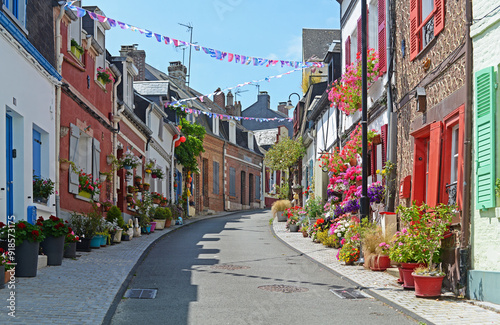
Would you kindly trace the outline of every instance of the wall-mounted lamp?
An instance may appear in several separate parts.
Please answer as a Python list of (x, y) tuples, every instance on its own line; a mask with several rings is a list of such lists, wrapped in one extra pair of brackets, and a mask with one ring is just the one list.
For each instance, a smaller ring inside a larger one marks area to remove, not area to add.
[(297, 95), (299, 98), (299, 102), (301, 98), (299, 94), (297, 93), (293, 93), (289, 95), (289, 99), (286, 106), (284, 107), (289, 110), (292, 109), (296, 108), (292, 105), (291, 98), (292, 95)]
[(424, 88), (422, 87), (417, 87), (415, 97), (417, 100), (417, 111), (422, 113), (426, 111), (426, 93)]

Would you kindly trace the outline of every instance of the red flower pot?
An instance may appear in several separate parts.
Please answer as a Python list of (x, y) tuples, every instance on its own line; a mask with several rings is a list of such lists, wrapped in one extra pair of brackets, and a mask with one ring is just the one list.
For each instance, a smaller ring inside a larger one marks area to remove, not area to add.
[(416, 275), (415, 273), (411, 273), (414, 279), (415, 289), (415, 293), (416, 297), (425, 298), (433, 298), (441, 296), (441, 289), (444, 276), (428, 276)]
[(399, 265), (398, 267), (399, 275), (399, 279), (396, 281), (400, 284), (403, 284), (404, 283), (403, 278), (403, 272), (401, 267)]
[(388, 256), (386, 255), (378, 255), (373, 258), (373, 266), (369, 268), (373, 271), (384, 271), (388, 268), (390, 267), (390, 260)]
[(414, 281), (412, 274), (414, 270), (415, 269), (420, 266), (425, 266), (424, 264), (420, 263), (401, 263), (401, 266), (403, 274), (403, 288), (406, 289), (413, 289), (415, 288)]

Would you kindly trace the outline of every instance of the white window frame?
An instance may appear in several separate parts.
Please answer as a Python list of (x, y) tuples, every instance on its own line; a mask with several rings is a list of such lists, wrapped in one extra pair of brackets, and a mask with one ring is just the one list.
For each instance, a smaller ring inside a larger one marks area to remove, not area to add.
[(458, 124), (453, 127), (451, 132), (452, 136), (452, 142), (450, 155), (451, 155), (450, 179), (450, 184), (456, 183), (457, 182), (458, 174), (458, 158), (459, 154), (458, 151), (459, 145), (458, 147), (459, 128), (459, 124)]
[(9, 17), (11, 17), (23, 30), (23, 32), (27, 34), (26, 25), (26, 0), (17, 0), (17, 17), (14, 13), (13, 8), (14, 4), (14, 0), (3, 0), (2, 5), (3, 10), (8, 13)]

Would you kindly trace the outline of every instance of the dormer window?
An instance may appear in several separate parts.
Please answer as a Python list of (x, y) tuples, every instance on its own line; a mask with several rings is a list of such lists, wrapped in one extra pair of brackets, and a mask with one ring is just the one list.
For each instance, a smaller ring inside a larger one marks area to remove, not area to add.
[(216, 135), (218, 136), (219, 134), (219, 118), (217, 116), (213, 115), (212, 120), (212, 132)]
[(236, 122), (232, 120), (230, 120), (229, 123), (229, 141), (232, 143), (236, 144)]
[(4, 5), (4, 9), (9, 13), (11, 17), (15, 18), (16, 21), (21, 27), (26, 28), (26, 1), (18, 0), (3, 0)]
[(253, 132), (248, 132), (248, 147), (250, 150), (254, 150), (254, 137)]

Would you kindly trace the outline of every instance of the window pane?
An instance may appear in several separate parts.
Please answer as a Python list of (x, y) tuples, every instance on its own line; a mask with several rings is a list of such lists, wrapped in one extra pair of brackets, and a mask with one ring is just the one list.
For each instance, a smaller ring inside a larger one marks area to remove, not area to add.
[(422, 21), (424, 21), (434, 9), (434, 0), (421, 0), (422, 2)]

